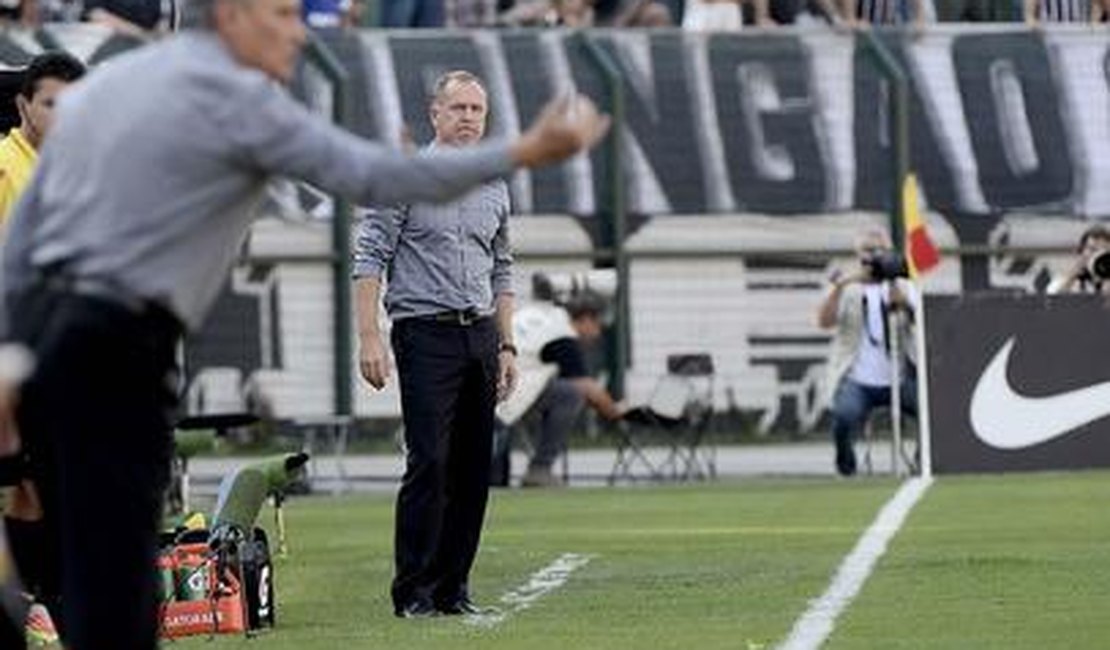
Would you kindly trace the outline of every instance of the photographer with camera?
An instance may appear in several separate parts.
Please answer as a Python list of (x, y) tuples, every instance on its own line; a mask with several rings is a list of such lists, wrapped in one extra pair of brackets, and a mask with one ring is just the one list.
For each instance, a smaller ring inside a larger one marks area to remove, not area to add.
[[(905, 261), (894, 250), (885, 231), (873, 230), (863, 234), (857, 242), (859, 269), (846, 274), (836, 272), (831, 279), (831, 288), (818, 309), (818, 325), (824, 329), (835, 329), (826, 390), (833, 418), (832, 431), (836, 452), (836, 470), (843, 476), (855, 475), (857, 466), (853, 443), (854, 438), (875, 408), (891, 405), (892, 363), (890, 315), (905, 316), (893, 320), (899, 324), (900, 341), (912, 341), (913, 308), (918, 298), (909, 280)], [(903, 368), (900, 390), (902, 410), (916, 416), (916, 376), (913, 367), (913, 345), (907, 345), (899, 355), (898, 363), (908, 362)]]
[(1087, 228), (1082, 234), (1077, 245), (1077, 257), (1066, 275), (1053, 281), (1047, 289), (1048, 294), (1071, 293), (1110, 293), (1110, 255), (1110, 228), (1100, 224)]

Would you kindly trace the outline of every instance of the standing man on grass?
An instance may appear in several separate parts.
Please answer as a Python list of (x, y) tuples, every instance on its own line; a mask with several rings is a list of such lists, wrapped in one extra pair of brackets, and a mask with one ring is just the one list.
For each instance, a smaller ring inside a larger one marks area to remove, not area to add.
[[(17, 410), (14, 383), (0, 381), (0, 437), (14, 437), (15, 422), (32, 459), (31, 474), (41, 491), (47, 526), (61, 547), (53, 561), (62, 567), (63, 641), (75, 650), (149, 650), (156, 647), (157, 618), (154, 563), (158, 522), (171, 448), (170, 417), (177, 403), (174, 347), (183, 331), (201, 325), (235, 258), (268, 181), (276, 174), (299, 178), (364, 203), (448, 199), (517, 167), (554, 163), (595, 144), (609, 124), (586, 99), (555, 102), (516, 140), (412, 157), (369, 143), (310, 114), (282, 88), (293, 76), (306, 35), (299, 0), (196, 0), (186, 9), (191, 30), (115, 59), (62, 97), (51, 137), (42, 151), (37, 171), (14, 213), (2, 263), (8, 338), (34, 354), (34, 371), (21, 386)], [(107, 531), (101, 519), (106, 507), (113, 517)]]
[[(378, 305), (383, 276), (389, 280), (384, 304), (393, 320), (391, 338), (399, 376), (407, 453), (405, 474), (397, 502), (395, 530), (395, 576), (391, 592), (396, 616), (407, 618), (478, 612), (468, 591), (468, 577), (478, 546), (487, 501), (495, 404), (512, 390), (516, 375), (512, 327), (511, 252), (509, 242), (509, 192), (504, 180), (495, 179), (444, 205), (414, 204), (384, 211), (385, 218), (367, 218), (359, 235), (355, 273), (362, 376), (376, 389), (384, 387), (389, 375), (389, 362), (379, 328)], [(467, 71), (452, 71), (438, 78), (428, 113), (436, 136), (431, 149), (438, 151), (475, 147), (485, 133), (489, 102), (481, 80)]]

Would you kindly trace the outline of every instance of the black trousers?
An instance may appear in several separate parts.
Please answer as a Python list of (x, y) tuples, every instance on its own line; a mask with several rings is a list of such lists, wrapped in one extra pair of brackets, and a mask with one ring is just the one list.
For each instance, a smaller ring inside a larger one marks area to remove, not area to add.
[(487, 501), (498, 367), (497, 354), (498, 335), (492, 317), (466, 325), (407, 318), (394, 323), (392, 341), (399, 376), (407, 452), (406, 469), (398, 498), (395, 525), (395, 576), (391, 591), (395, 609), (419, 599), (444, 606), (467, 596), (467, 579), (477, 551)]
[(37, 287), (13, 301), (11, 307), (13, 335), (36, 351), (37, 366), (22, 392), (17, 419), (43, 505), (47, 534), (43, 549), (47, 561), (61, 568), (60, 577), (41, 588), (61, 596), (62, 612), (53, 612), (67, 647), (83, 650), (150, 650), (157, 647), (156, 542), (172, 447), (171, 419), (176, 403), (175, 347), (182, 329), (170, 314), (153, 308), (140, 314), (106, 300)]

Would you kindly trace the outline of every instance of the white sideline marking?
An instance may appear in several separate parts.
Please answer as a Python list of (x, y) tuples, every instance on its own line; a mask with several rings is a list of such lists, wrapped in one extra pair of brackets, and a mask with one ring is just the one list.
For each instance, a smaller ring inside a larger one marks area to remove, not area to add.
[(778, 646), (778, 650), (815, 650), (823, 644), (834, 629), (835, 621), (857, 595), (873, 569), (876, 562), (884, 553), (889, 542), (898, 531), (911, 510), (924, 494), (933, 481), (932, 477), (920, 477), (907, 480), (887, 503), (847, 557), (842, 561), (832, 582), (820, 598), (811, 601), (809, 608), (795, 623), (789, 637)]
[(466, 616), (463, 621), (468, 624), (487, 628), (496, 626), (505, 620), (512, 614), (528, 609), (534, 602), (563, 585), (574, 571), (588, 564), (593, 556), (573, 553), (564, 553), (550, 564), (531, 575), (527, 582), (501, 595), (500, 603), (504, 606), (494, 612)]

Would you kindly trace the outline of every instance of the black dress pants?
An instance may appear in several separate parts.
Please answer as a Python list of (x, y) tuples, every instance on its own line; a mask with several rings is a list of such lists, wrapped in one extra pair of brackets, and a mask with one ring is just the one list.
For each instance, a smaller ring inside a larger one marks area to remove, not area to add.
[(107, 300), (39, 287), (14, 300), (10, 310), (14, 337), (30, 346), (36, 354), (36, 370), (23, 389), (17, 417), (33, 476), (42, 500), (47, 537), (42, 550), (47, 560), (60, 568), (60, 578), (41, 588), (61, 597), (62, 612), (54, 612), (65, 646), (82, 650), (150, 650), (157, 647), (156, 542), (172, 447), (171, 420), (176, 403), (175, 347), (182, 330), (174, 317), (156, 307), (137, 312)]
[(468, 597), (467, 580), (478, 546), (487, 501), (498, 366), (497, 356), (498, 334), (492, 317), (465, 324), (411, 318), (399, 320), (393, 326), (392, 341), (399, 377), (407, 452), (406, 469), (397, 502), (395, 526), (395, 576), (391, 593), (397, 611), (418, 600), (441, 607)]

